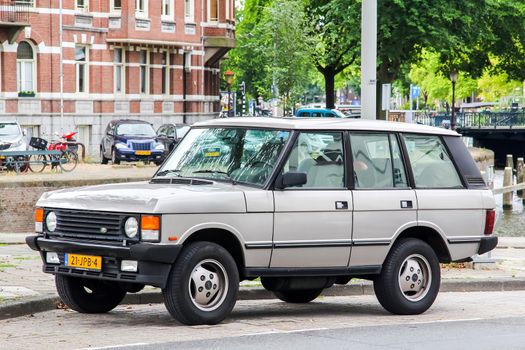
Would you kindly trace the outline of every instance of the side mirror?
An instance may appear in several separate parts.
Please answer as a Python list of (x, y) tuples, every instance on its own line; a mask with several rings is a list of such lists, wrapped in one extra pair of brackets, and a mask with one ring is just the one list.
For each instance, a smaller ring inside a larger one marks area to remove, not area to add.
[(286, 172), (281, 176), (277, 179), (277, 183), (276, 186), (281, 189), (292, 187), (301, 186), (307, 183), (307, 174), (302, 172)]
[(27, 129), (23, 129), (22, 131), (22, 135), (25, 136), (27, 136)]

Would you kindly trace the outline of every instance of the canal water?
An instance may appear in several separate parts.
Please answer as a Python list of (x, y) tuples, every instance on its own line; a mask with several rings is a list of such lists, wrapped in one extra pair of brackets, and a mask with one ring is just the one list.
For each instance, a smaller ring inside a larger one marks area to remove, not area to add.
[[(503, 194), (495, 195), (497, 206), (497, 210), (496, 223), (494, 231), (496, 235), (504, 237), (525, 237), (525, 216), (524, 207), (521, 199), (514, 192), (513, 201), (513, 210), (502, 210), (502, 200)], [(501, 188), (503, 185), (503, 170), (496, 170), (494, 177), (494, 188)]]

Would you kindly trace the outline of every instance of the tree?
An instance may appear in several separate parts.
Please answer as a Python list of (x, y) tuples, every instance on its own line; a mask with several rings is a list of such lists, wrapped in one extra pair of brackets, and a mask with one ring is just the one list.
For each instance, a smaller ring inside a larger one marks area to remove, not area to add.
[(335, 108), (335, 77), (349, 66), (358, 62), (360, 49), (360, 36), (361, 2), (354, 0), (307, 0), (306, 13), (308, 26), (305, 33), (307, 41), (311, 43), (309, 47), (312, 59), (316, 68), (324, 76), (327, 108)]

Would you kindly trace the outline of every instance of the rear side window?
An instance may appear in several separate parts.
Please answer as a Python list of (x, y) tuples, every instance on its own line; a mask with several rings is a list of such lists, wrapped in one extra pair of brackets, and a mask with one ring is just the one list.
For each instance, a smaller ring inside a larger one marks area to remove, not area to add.
[(299, 115), (299, 117), (308, 117), (311, 115), (307, 112), (300, 112)]
[(412, 169), (414, 176), (416, 188), (462, 188), (463, 186), (455, 167), (443, 143), (438, 136), (430, 135), (403, 135)]
[(395, 135), (385, 134), (354, 134), (350, 136), (353, 160), (354, 178), (355, 188), (383, 188), (408, 187), (406, 175), (401, 157), (400, 148)]

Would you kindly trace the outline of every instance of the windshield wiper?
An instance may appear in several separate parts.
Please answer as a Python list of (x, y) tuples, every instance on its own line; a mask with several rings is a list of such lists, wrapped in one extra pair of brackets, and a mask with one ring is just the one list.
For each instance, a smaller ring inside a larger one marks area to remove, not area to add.
[(163, 176), (170, 174), (177, 174), (179, 175), (175, 175), (180, 177), (182, 175), (178, 174), (182, 171), (179, 169), (169, 169), (161, 171), (156, 174), (156, 177)]
[(226, 178), (228, 180), (234, 185), (238, 183), (230, 177), (228, 173), (223, 171), (219, 170), (201, 169), (203, 170), (198, 170), (191, 172), (194, 174), (202, 173), (203, 174), (217, 174), (224, 175)]

